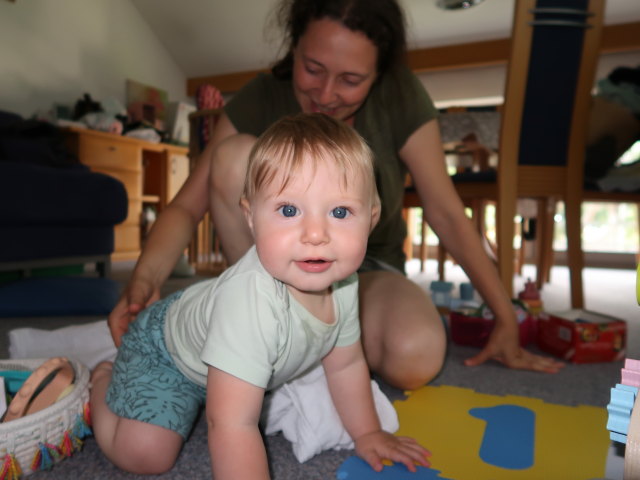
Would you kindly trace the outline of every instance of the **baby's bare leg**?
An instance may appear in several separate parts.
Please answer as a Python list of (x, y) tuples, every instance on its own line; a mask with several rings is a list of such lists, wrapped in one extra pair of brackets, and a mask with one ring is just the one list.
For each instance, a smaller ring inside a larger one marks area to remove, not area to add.
[(108, 407), (105, 400), (106, 394), (112, 376), (112, 362), (102, 362), (96, 366), (91, 376), (90, 406), (94, 433), (96, 440), (102, 451), (108, 459), (121, 469), (138, 474), (156, 474), (163, 473), (171, 469), (175, 462), (182, 446), (183, 440), (181, 435), (165, 428), (135, 420), (127, 419), (116, 416)]

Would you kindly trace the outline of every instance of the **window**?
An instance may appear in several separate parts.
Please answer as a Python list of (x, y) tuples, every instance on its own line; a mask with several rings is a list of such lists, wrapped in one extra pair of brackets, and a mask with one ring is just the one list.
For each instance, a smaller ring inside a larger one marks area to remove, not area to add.
[[(638, 228), (639, 222), (637, 205), (627, 203), (607, 203), (585, 202), (582, 207), (582, 224), (583, 230), (582, 241), (583, 251), (621, 253), (638, 253), (639, 238)], [(559, 251), (566, 250), (566, 239), (564, 209), (564, 205), (560, 202), (555, 216), (554, 243), (554, 250)]]

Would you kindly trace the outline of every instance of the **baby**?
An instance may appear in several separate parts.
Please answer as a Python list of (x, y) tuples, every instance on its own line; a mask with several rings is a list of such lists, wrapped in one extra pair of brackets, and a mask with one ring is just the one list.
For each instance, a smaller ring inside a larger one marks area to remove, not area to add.
[(269, 475), (266, 453), (258, 424), (265, 392), (297, 377), (322, 363), (335, 407), (355, 446), (356, 453), (380, 472), (383, 458), (402, 463), (415, 472), (415, 464), (428, 466), (429, 452), (411, 438), (395, 436), (382, 430), (374, 406), (369, 373), (360, 342), (357, 271), (365, 255), (368, 236), (379, 218), (380, 204), (376, 189), (371, 151), (359, 135), (347, 125), (322, 114), (301, 114), (275, 122), (256, 142), (251, 152), (241, 204), (256, 245), (219, 277), (196, 284), (151, 305), (138, 316), (125, 335), (114, 364), (101, 363), (92, 374), (91, 406), (96, 439), (104, 454), (119, 467), (137, 473), (160, 473), (171, 469), (201, 407), (206, 404), (209, 450), (215, 479), (268, 479)]

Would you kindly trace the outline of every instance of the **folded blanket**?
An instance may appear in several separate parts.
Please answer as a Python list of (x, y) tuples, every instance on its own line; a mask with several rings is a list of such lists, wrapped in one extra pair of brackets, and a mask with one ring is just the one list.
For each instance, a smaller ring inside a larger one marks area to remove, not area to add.
[(36, 358), (44, 358), (60, 356), (72, 357), (84, 364), (91, 370), (102, 361), (114, 361), (117, 351), (109, 330), (106, 320), (80, 325), (74, 325), (54, 330), (48, 330), (29, 328), (20, 328), (9, 331), (9, 357), (15, 359)]
[[(306, 374), (291, 381), (272, 391), (266, 396), (262, 414), (262, 423), (266, 434), (270, 435), (282, 431), (284, 436), (292, 443), (293, 451), (298, 461), (302, 462), (327, 449), (353, 449), (353, 443), (343, 426), (334, 407), (322, 367), (319, 366)], [(29, 328), (14, 329), (9, 332), (9, 353), (11, 358), (15, 359), (63, 356), (73, 357), (91, 369), (101, 361), (114, 361), (117, 351), (112, 339), (106, 320), (83, 325), (75, 325), (54, 330), (45, 330)], [(393, 433), (399, 428), (398, 417), (392, 404), (382, 392), (376, 382), (371, 382), (375, 404), (383, 430)]]
[[(279, 387), (266, 396), (262, 414), (262, 421), (265, 433), (269, 435), (282, 431), (284, 437), (292, 443), (293, 452), (299, 462), (303, 462), (325, 450), (353, 449), (354, 444), (341, 422), (330, 395), (326, 378), (322, 366), (319, 366), (309, 372)], [(379, 417), (382, 429), (390, 433), (397, 431), (399, 427), (397, 413), (389, 400), (381, 391), (377, 383), (372, 379), (371, 383), (375, 406)]]

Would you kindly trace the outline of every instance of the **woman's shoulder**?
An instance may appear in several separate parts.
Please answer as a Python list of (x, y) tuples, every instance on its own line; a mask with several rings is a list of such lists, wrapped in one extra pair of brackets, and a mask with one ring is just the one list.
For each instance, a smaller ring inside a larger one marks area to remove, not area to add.
[(291, 84), (291, 80), (278, 78), (270, 72), (265, 71), (263, 72), (258, 72), (240, 91), (254, 87), (254, 88), (258, 87), (272, 89), (283, 89), (290, 88)]
[(359, 131), (366, 137), (379, 135), (379, 132), (385, 132), (396, 151), (405, 143), (408, 137), (422, 125), (437, 117), (438, 113), (431, 99), (419, 78), (407, 66), (402, 66), (393, 71), (386, 74), (374, 85), (366, 102), (356, 121)]
[(273, 74), (264, 72), (257, 75), (251, 80), (234, 95), (225, 107), (225, 112), (236, 129), (241, 133), (248, 133), (258, 136), (272, 123), (279, 118), (285, 115), (296, 112), (297, 104), (293, 91), (291, 80), (281, 79), (276, 78)]
[(413, 105), (428, 108), (435, 108), (429, 95), (421, 81), (414, 72), (411, 71), (408, 66), (402, 65), (391, 71), (384, 74), (381, 78), (374, 86), (371, 93), (374, 100), (380, 102), (389, 103), (393, 105), (398, 105), (409, 106)]
[(279, 79), (269, 72), (260, 72), (247, 83), (237, 92), (233, 95), (226, 108), (242, 101), (251, 101), (255, 104), (263, 104), (267, 105), (274, 104), (276, 101), (281, 102), (290, 98), (294, 98), (292, 83), (290, 79)]

